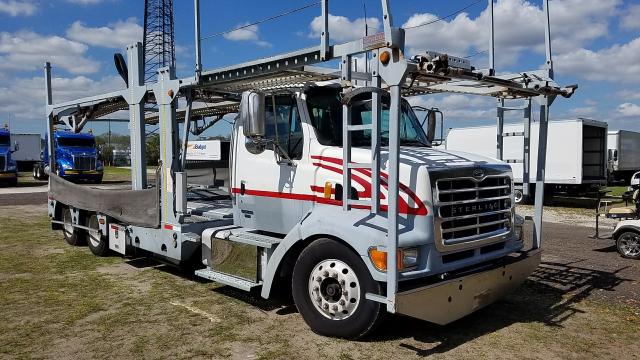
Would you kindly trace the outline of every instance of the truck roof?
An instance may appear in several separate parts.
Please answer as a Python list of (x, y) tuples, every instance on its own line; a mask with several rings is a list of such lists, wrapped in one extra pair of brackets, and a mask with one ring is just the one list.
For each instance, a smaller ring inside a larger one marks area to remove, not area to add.
[(58, 130), (54, 132), (54, 136), (57, 138), (63, 138), (61, 137), (70, 138), (79, 138), (90, 139), (94, 139), (94, 135), (93, 134), (85, 133), (75, 133), (70, 131), (66, 131)]
[[(551, 123), (559, 123), (563, 122), (565, 123), (569, 122), (584, 123), (588, 125), (606, 128), (608, 127), (608, 123), (603, 121), (596, 120), (584, 118), (579, 118), (575, 119), (557, 119), (559, 120), (551, 119), (548, 121)], [(494, 128), (496, 127), (495, 123), (490, 125), (484, 125), (464, 127), (450, 128), (450, 130), (461, 130), (481, 128)], [(505, 122), (505, 126), (510, 125), (520, 125), (523, 123), (519, 122), (509, 123)], [(532, 122), (533, 124), (538, 122)]]

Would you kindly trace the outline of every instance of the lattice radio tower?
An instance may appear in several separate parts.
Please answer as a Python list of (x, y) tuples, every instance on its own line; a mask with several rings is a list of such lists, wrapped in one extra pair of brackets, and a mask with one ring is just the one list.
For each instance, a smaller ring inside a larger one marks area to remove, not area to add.
[(144, 40), (143, 45), (144, 49), (145, 83), (155, 82), (157, 78), (157, 70), (160, 68), (170, 66), (175, 68), (175, 52), (174, 29), (173, 0), (145, 0), (144, 33)]

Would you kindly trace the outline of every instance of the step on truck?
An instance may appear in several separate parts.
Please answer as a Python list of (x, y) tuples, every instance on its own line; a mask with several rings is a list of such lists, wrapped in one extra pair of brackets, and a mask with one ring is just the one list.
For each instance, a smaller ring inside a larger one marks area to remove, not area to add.
[(17, 186), (18, 180), (18, 175), (17, 162), (13, 159), (13, 155), (19, 148), (19, 144), (16, 142), (12, 143), (11, 134), (7, 125), (6, 125), (0, 129), (0, 185)]
[[(537, 193), (532, 248), (523, 248), (522, 219), (515, 214), (512, 172), (508, 164), (467, 153), (435, 150), (432, 146), (437, 111), (429, 111), (427, 133), (404, 97), (450, 92), (506, 98), (532, 98), (540, 104), (540, 144), (545, 144), (549, 106), (558, 97), (570, 97), (577, 86), (561, 87), (554, 82), (550, 52), (544, 69), (496, 76), (492, 63), (489, 69), (475, 69), (468, 60), (427, 50), (410, 58), (404, 49), (404, 30), (393, 25), (389, 1), (382, 0), (384, 32), (343, 44), (329, 43), (328, 0), (320, 1), (323, 29), (318, 46), (213, 70), (202, 70), (199, 1), (195, 0), (196, 70), (193, 77), (177, 79), (173, 68), (160, 68), (156, 84), (144, 84), (141, 43), (127, 47), (127, 67), (120, 62), (120, 72), (128, 88), (60, 104), (51, 103), (50, 64), (45, 64), (48, 128), (63, 122), (80, 132), (83, 118), (98, 118), (115, 111), (128, 110), (130, 115), (132, 174), (132, 190), (106, 190), (73, 184), (55, 175), (50, 176), (48, 210), (53, 228), (61, 230), (66, 241), (74, 245), (86, 241), (93, 254), (104, 255), (110, 251), (124, 255), (145, 253), (172, 264), (199, 263), (195, 275), (269, 299), (277, 289), (291, 289), (295, 305), (310, 328), (319, 334), (355, 339), (373, 330), (383, 312), (402, 314), (440, 324), (450, 323), (497, 300), (520, 285), (539, 264), (542, 229), (542, 192)], [(185, 167), (189, 136), (229, 114), (236, 114), (230, 147), (228, 192), (197, 199), (187, 183)], [(144, 124), (158, 124), (160, 137), (160, 162), (153, 185), (146, 180)], [(370, 64), (368, 73), (355, 72), (351, 65), (353, 57), (367, 54)], [(317, 65), (336, 60), (343, 64), (339, 70)], [(543, 185), (544, 160), (539, 160), (537, 182)], [(144, 114), (147, 101), (159, 108), (156, 113)], [(545, 146), (540, 146), (538, 159), (545, 159)], [(177, 108), (179, 98), (187, 107)]]
[[(103, 175), (104, 168), (97, 149), (94, 135), (90, 132), (84, 133), (78, 133), (70, 131), (59, 130), (55, 130), (52, 137), (55, 151), (55, 174), (64, 179), (75, 182), (85, 182), (102, 183)], [(35, 164), (33, 170), (33, 177), (37, 180), (43, 180), (47, 178), (51, 169), (50, 162), (49, 148), (45, 147), (43, 154), (43, 161)], [(48, 140), (48, 134), (45, 138), (46, 143)]]

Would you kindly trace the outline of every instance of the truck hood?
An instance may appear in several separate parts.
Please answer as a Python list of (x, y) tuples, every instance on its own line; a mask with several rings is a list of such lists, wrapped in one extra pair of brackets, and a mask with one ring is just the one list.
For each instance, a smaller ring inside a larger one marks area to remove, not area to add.
[[(490, 167), (501, 166), (511, 169), (506, 163), (496, 159), (466, 152), (438, 149), (423, 147), (401, 147), (400, 152), (400, 159), (401, 167), (407, 166), (416, 167), (424, 167), (429, 171), (449, 168), (486, 166)], [(371, 155), (369, 148), (354, 148), (352, 152), (352, 161), (358, 163), (369, 163)], [(325, 148), (321, 155), (322, 156), (342, 159), (342, 149), (338, 148)], [(381, 162), (383, 169), (387, 167), (388, 155), (388, 148), (384, 146), (381, 150)]]
[(77, 156), (96, 156), (97, 153), (95, 148), (74, 147), (70, 147), (62, 148), (58, 147), (56, 150), (60, 153), (58, 154), (63, 154), (68, 156), (72, 155)]

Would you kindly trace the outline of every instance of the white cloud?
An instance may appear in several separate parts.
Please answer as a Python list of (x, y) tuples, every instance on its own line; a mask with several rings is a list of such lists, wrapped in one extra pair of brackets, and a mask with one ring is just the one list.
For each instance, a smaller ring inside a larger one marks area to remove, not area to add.
[(259, 29), (257, 25), (240, 24), (236, 27), (244, 27), (241, 29), (235, 30), (230, 32), (223, 35), (224, 38), (231, 41), (250, 41), (256, 44), (261, 47), (270, 47), (273, 45), (266, 41), (260, 40), (259, 34)]
[[(365, 18), (359, 18), (352, 21), (343, 16), (337, 16), (329, 14), (328, 24), (329, 28), (329, 36), (331, 40), (342, 42), (348, 41), (363, 37), (365, 33)], [(323, 30), (322, 16), (318, 16), (311, 21), (310, 28), (311, 31), (309, 36), (313, 38), (319, 38)], [(377, 32), (380, 27), (380, 21), (376, 18), (367, 18), (366, 23), (369, 30), (368, 34), (373, 34)]]
[(623, 117), (640, 117), (640, 106), (632, 103), (624, 103), (620, 105), (619, 106), (617, 110)]
[(15, 33), (0, 32), (0, 70), (20, 71), (21, 70), (30, 71), (42, 68), (45, 61), (50, 61), (56, 66), (64, 69), (73, 74), (85, 74), (97, 72), (100, 63), (85, 57), (88, 46), (59, 36), (45, 36), (29, 31), (24, 31)]
[(134, 43), (143, 41), (143, 28), (137, 23), (135, 18), (130, 18), (124, 21), (121, 21), (101, 27), (88, 27), (83, 23), (79, 21), (74, 22), (66, 33), (70, 39), (88, 44), (93, 46), (97, 46), (111, 48), (123, 48)]
[(569, 114), (573, 115), (574, 116), (585, 116), (592, 115), (597, 113), (597, 108), (594, 106), (585, 106), (583, 107), (577, 107), (569, 110)]
[[(610, 81), (632, 83), (640, 83), (640, 37), (625, 44), (616, 44), (610, 47), (596, 51), (585, 49), (581, 49), (557, 56), (554, 61), (557, 69), (561, 72), (572, 73), (589, 80), (600, 81)], [(614, 69), (608, 64), (615, 64)]]
[(445, 119), (445, 128), (449, 120), (486, 120), (495, 116), (495, 99), (486, 97), (471, 96), (456, 94), (450, 95), (435, 95), (420, 97), (413, 97), (408, 99), (412, 106), (422, 106), (426, 108), (431, 108), (435, 107), (439, 109), (444, 113)]
[[(0, 86), (0, 108), (2, 113), (10, 114), (17, 119), (24, 120), (41, 120), (44, 128), (44, 106), (45, 100), (44, 77), (34, 77), (32, 78), (15, 78), (10, 82), (3, 82)], [(121, 89), (125, 86), (121, 78), (117, 76), (111, 76), (96, 80), (91, 79), (84, 76), (78, 76), (69, 78), (55, 77), (52, 80), (52, 89), (54, 102), (60, 102), (98, 94)], [(21, 86), (8, 86), (9, 83), (17, 83), (19, 82)]]
[(0, 13), (4, 13), (8, 14), (13, 17), (21, 15), (29, 16), (34, 14), (36, 12), (37, 8), (35, 4), (30, 2), (25, 1), (7, 0), (0, 0)]
[(634, 100), (639, 99), (640, 101), (640, 91), (636, 89), (633, 90), (627, 89), (623, 90), (621, 90), (615, 93), (617, 94), (615, 95), (622, 99), (627, 100)]
[[(555, 0), (550, 2), (550, 10), (552, 25), (553, 47), (554, 53), (563, 53), (576, 50), (596, 39), (608, 35), (608, 24), (621, 0)], [(541, 53), (544, 53), (544, 14), (541, 7), (527, 0), (498, 0), (494, 7), (496, 60), (499, 65), (508, 65), (514, 63), (525, 49), (534, 49)], [(432, 50), (448, 52), (454, 55), (463, 56), (475, 50), (483, 50), (488, 48), (489, 40), (489, 12), (485, 9), (475, 18), (463, 12), (450, 20), (441, 21), (421, 27), (407, 30), (407, 46), (411, 53), (424, 50)], [(423, 24), (438, 19), (437, 15), (426, 13), (412, 15), (402, 27), (409, 27)]]
[(640, 5), (637, 4), (629, 6), (621, 17), (620, 24), (623, 29), (630, 30), (635, 30), (640, 29)]

